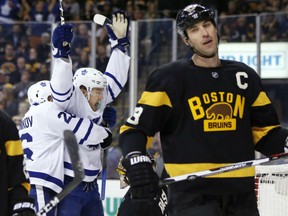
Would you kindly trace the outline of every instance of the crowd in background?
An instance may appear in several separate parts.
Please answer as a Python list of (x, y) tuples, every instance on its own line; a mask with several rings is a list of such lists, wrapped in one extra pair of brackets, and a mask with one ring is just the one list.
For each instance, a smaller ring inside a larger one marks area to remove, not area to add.
[[(51, 23), (59, 22), (59, 0), (0, 0), (0, 98), (0, 108), (6, 111), (18, 125), (29, 107), (27, 99), (27, 89), (38, 80), (50, 80)], [(129, 1), (123, 0), (100, 1), (86, 0), (81, 1), (71, 0), (63, 0), (64, 17), (66, 21), (79, 21), (80, 24), (75, 25), (71, 56), (73, 63), (73, 69), (90, 66), (91, 42), (90, 30), (92, 24), (84, 22), (93, 20), (94, 14), (99, 13), (111, 18), (112, 12), (120, 9), (125, 10), (132, 20), (141, 20), (162, 19), (166, 18), (175, 19), (177, 10), (192, 2), (188, 1), (140, 0)], [(288, 35), (288, 0), (219, 0), (217, 1), (194, 1), (195, 3), (212, 4), (217, 11), (219, 26), (220, 38), (221, 42), (255, 42), (255, 17), (250, 14), (264, 14), (262, 25), (261, 41), (287, 41)], [(109, 38), (105, 28), (98, 27), (97, 31), (96, 64), (97, 69), (104, 72), (109, 59)], [(144, 51), (152, 49), (151, 40), (147, 40), (148, 31), (139, 35), (146, 35), (140, 42)], [(147, 56), (143, 55), (143, 62), (147, 61)], [(158, 31), (152, 29), (151, 33)], [(159, 40), (158, 35), (154, 40)]]

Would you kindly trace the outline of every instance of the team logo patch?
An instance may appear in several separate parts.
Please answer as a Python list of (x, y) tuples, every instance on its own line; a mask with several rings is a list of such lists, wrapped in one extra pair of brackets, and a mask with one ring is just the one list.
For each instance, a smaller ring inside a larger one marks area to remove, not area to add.
[(212, 72), (211, 74), (213, 78), (219, 78), (219, 73), (217, 72)]

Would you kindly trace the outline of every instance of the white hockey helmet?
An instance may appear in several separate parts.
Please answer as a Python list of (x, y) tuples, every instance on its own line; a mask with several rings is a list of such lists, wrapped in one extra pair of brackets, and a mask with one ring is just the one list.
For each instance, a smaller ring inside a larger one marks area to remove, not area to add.
[(90, 97), (90, 94), (93, 88), (105, 88), (107, 84), (107, 82), (106, 78), (103, 74), (103, 73), (93, 68), (85, 67), (83, 68), (81, 68), (76, 71), (73, 78), (73, 84), (79, 88), (81, 87), (79, 86), (84, 86), (87, 90), (87, 95), (88, 93), (87, 99), (91, 98)]
[(27, 92), (28, 100), (31, 106), (32, 105), (37, 105), (45, 102), (48, 101), (49, 96), (51, 96), (50, 81), (46, 80), (42, 80), (30, 86)]

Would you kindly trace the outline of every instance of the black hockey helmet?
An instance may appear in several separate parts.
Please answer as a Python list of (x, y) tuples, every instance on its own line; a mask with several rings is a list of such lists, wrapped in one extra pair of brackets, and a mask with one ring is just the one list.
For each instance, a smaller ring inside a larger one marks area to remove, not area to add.
[(215, 12), (201, 5), (197, 4), (190, 4), (183, 9), (179, 11), (176, 17), (176, 21), (177, 31), (182, 37), (187, 37), (186, 30), (190, 27), (194, 25), (198, 22), (205, 20), (209, 20), (214, 24), (212, 25), (216, 26), (215, 19)]

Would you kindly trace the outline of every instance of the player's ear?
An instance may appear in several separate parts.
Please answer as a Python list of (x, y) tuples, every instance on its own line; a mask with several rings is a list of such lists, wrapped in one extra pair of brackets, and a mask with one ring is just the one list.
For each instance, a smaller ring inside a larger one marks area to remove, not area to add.
[(80, 89), (85, 97), (86, 98), (88, 98), (88, 94), (86, 88), (81, 86), (80, 85)]
[(188, 46), (190, 46), (189, 42), (188, 37), (184, 36), (182, 37), (181, 37), (183, 42)]

